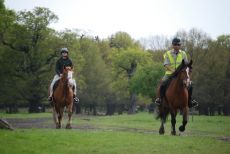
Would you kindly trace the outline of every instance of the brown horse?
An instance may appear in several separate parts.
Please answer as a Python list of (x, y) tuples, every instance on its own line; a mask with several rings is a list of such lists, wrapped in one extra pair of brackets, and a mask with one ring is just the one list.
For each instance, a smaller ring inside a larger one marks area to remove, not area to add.
[(69, 79), (72, 78), (72, 73), (71, 67), (64, 67), (63, 70), (63, 74), (59, 81), (57, 88), (54, 90), (53, 97), (54, 98), (53, 103), (53, 115), (54, 121), (56, 125), (56, 128), (61, 128), (61, 123), (63, 115), (64, 110), (65, 106), (68, 112), (68, 121), (66, 127), (67, 129), (71, 129), (72, 128), (71, 126), (73, 102), (73, 90), (69, 82)]
[[(165, 130), (164, 129), (164, 125), (166, 121), (166, 119), (169, 113), (171, 114), (171, 122), (172, 128), (171, 133), (172, 135), (176, 135), (176, 131), (175, 127), (176, 123), (176, 118), (177, 112), (178, 110), (182, 111), (183, 115), (183, 120), (182, 124), (179, 128), (180, 131), (183, 132), (188, 121), (188, 104), (189, 98), (187, 89), (191, 81), (190, 80), (190, 75), (192, 67), (192, 59), (189, 64), (185, 64), (184, 59), (181, 64), (176, 70), (169, 78), (166, 82), (166, 87), (167, 87), (164, 94), (161, 99), (162, 99), (162, 103), (161, 104), (158, 108), (158, 118), (161, 118), (161, 125), (159, 131), (160, 134), (164, 134)], [(158, 95), (160, 93), (158, 88)]]

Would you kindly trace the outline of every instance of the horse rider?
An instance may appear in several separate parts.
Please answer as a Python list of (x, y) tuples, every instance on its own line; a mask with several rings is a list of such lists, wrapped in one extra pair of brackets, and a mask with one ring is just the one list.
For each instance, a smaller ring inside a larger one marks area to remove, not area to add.
[[(160, 98), (156, 98), (155, 103), (158, 105), (160, 105), (162, 101), (161, 100), (163, 97), (167, 87), (166, 81), (168, 80), (170, 75), (177, 69), (181, 63), (183, 59), (185, 63), (188, 64), (188, 60), (185, 51), (180, 50), (181, 48), (181, 42), (179, 38), (174, 38), (172, 41), (172, 47), (173, 49), (168, 51), (163, 55), (164, 61), (164, 67), (166, 71), (164, 76), (162, 80), (162, 82), (160, 86)], [(197, 101), (191, 99), (192, 91), (192, 83), (188, 88), (189, 97), (189, 101), (188, 103), (189, 107), (193, 107), (198, 105)]]
[[(57, 60), (55, 69), (56, 75), (54, 77), (52, 82), (51, 83), (50, 87), (49, 91), (50, 89), (50, 94), (48, 98), (48, 101), (52, 102), (53, 98), (53, 91), (54, 85), (56, 82), (57, 81), (62, 77), (62, 74), (64, 66), (67, 67), (69, 66), (70, 67), (73, 69), (73, 65), (71, 60), (68, 55), (68, 49), (66, 48), (62, 48), (61, 51), (61, 57)], [(71, 83), (73, 86), (73, 92), (74, 102), (78, 102), (79, 100), (76, 96), (77, 89), (76, 88), (76, 82), (73, 78), (71, 82)]]

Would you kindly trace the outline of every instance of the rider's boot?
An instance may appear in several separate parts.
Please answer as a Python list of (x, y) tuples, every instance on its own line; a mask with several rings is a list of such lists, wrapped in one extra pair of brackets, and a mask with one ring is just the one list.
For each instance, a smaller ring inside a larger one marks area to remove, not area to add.
[(48, 101), (51, 102), (53, 101), (53, 99), (52, 95), (48, 97)]
[(190, 107), (188, 108), (197, 107), (198, 106), (198, 102), (194, 99), (191, 99), (189, 102), (188, 106)]
[(79, 101), (79, 99), (77, 98), (75, 94), (73, 95), (74, 103), (78, 103)]
[(161, 104), (161, 99), (160, 98), (156, 98), (155, 103), (156, 105), (160, 106)]

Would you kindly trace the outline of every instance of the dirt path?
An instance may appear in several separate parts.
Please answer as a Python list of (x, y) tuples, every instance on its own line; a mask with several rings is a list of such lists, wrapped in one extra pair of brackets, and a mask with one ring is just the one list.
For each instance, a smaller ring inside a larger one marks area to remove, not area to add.
[[(18, 128), (22, 129), (41, 128), (55, 128), (55, 126), (53, 123), (53, 119), (51, 118), (28, 118), (24, 119), (16, 118), (7, 118), (9, 119), (5, 119), (12, 125), (12, 127), (16, 129)], [(159, 133), (156, 131), (144, 129), (133, 128), (121, 127), (108, 126), (101, 128), (103, 127), (96, 126), (89, 124), (72, 124), (72, 128), (74, 129), (89, 130), (94, 130), (113, 131), (126, 131), (144, 133), (155, 134)], [(81, 120), (85, 120), (87, 121), (88, 119), (83, 117)], [(64, 128), (65, 121), (64, 123), (63, 121), (62, 128)]]
[[(18, 129), (22, 129), (41, 128), (46, 128), (55, 129), (55, 125), (53, 123), (53, 119), (51, 118), (28, 118), (24, 119), (16, 118), (7, 118), (9, 119), (5, 119), (12, 125), (13, 128)], [(72, 127), (73, 129), (88, 130), (92, 130), (111, 131), (116, 131), (133, 132), (147, 134), (158, 134), (158, 131), (154, 130), (145, 129), (135, 128), (122, 127), (112, 126), (101, 127), (92, 125), (90, 124), (73, 124)], [(203, 136), (212, 137), (226, 142), (230, 142), (230, 136), (214, 136), (210, 134), (208, 134), (204, 132), (186, 132), (186, 136)], [(87, 118), (81, 117), (82, 120), (87, 120)], [(62, 123), (62, 127), (64, 128), (65, 121), (63, 125)], [(76, 117), (74, 118), (78, 118), (80, 117)]]

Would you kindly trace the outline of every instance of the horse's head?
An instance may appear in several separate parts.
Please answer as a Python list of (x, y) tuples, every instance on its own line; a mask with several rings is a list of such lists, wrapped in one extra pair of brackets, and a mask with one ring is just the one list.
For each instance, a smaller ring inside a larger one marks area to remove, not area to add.
[(183, 81), (184, 86), (188, 87), (190, 85), (191, 81), (190, 76), (191, 76), (192, 68), (192, 59), (187, 65), (184, 61), (184, 59), (181, 64), (178, 68), (178, 70), (177, 68), (178, 73), (177, 75), (179, 79)]
[(63, 79), (65, 80), (72, 79), (73, 73), (72, 68), (69, 66), (67, 66), (63, 68)]

